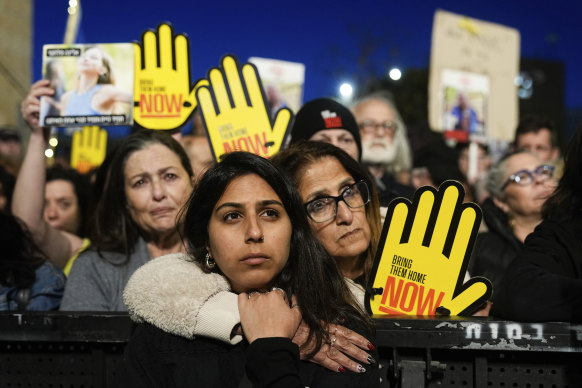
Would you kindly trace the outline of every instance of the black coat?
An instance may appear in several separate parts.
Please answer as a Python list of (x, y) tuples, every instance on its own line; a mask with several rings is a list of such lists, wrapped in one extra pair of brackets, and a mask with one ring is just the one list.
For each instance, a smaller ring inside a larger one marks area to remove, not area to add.
[(321, 387), (351, 387), (356, 388), (375, 387), (379, 386), (379, 372), (376, 365), (365, 365), (367, 372), (359, 374), (350, 372), (339, 373), (333, 372), (313, 363), (299, 361), (299, 348), (288, 339), (282, 338), (259, 339), (249, 345), (245, 340), (235, 346), (204, 337), (198, 337), (193, 340), (167, 333), (149, 324), (143, 323), (138, 326), (126, 348), (124, 358), (118, 373), (117, 387), (199, 387), (226, 388), (251, 387), (296, 388), (308, 386), (312, 388)]
[(582, 322), (582, 214), (578, 213), (567, 220), (559, 221), (543, 221), (526, 239), (523, 250), (509, 266), (498, 290), (491, 311), (492, 316), (520, 321), (553, 321)]
[(484, 220), (488, 228), (487, 232), (478, 234), (472, 253), (468, 268), (468, 270), (471, 276), (482, 276), (490, 280), (493, 286), (493, 296), (492, 300), (494, 300), (497, 290), (508, 266), (515, 258), (521, 250), (523, 245), (515, 236), (508, 224), (506, 215), (489, 199), (482, 205)]

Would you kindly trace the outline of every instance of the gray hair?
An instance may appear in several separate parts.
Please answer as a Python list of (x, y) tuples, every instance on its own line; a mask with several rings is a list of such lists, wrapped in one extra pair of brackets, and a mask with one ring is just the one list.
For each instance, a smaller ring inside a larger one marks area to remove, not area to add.
[(403, 171), (409, 171), (412, 167), (412, 154), (407, 135), (407, 128), (393, 100), (391, 92), (386, 91), (376, 91), (360, 98), (354, 101), (350, 107), (353, 112), (357, 106), (371, 100), (376, 100), (384, 103), (390, 108), (394, 115), (394, 120), (398, 128), (395, 132), (393, 141), (397, 151), (394, 161), (387, 166), (386, 170), (393, 175)]
[(539, 157), (533, 153), (523, 150), (517, 150), (509, 153), (504, 156), (490, 168), (486, 178), (485, 187), (487, 191), (497, 198), (504, 199), (504, 193), (502, 187), (506, 180), (507, 171), (506, 171), (508, 162), (510, 158), (516, 155), (524, 154), (528, 154), (534, 156), (537, 160)]

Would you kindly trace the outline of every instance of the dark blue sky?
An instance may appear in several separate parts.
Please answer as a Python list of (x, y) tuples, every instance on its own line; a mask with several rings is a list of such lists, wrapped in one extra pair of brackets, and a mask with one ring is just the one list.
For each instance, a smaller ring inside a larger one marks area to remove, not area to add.
[[(278, 2), (252, 1), (247, 3), (225, 0), (221, 2), (173, 0), (83, 0), (83, 15), (82, 28), (85, 40), (92, 43), (124, 42), (138, 40), (144, 30), (155, 27), (162, 21), (171, 21), (177, 32), (186, 32), (191, 40), (193, 78), (204, 77), (208, 68), (218, 65), (220, 57), (226, 53), (234, 53), (242, 62), (252, 55), (304, 63), (306, 67), (304, 101), (326, 95), (336, 95), (340, 83), (362, 69), (358, 64), (362, 43), (370, 43), (373, 69), (379, 75), (388, 67), (414, 68), (425, 67), (429, 65), (432, 23), (435, 10), (441, 9), (516, 28), (521, 32), (521, 56), (563, 61), (566, 69), (566, 107), (582, 107), (582, 75), (579, 69), (582, 63), (581, 25), (582, 2), (575, 0), (531, 1), (527, 2), (507, 0), (482, 2), (454, 1), (307, 1)], [(41, 77), (40, 55), (43, 44), (62, 42), (66, 19), (67, 0), (36, 0), (34, 12), (34, 80)]]

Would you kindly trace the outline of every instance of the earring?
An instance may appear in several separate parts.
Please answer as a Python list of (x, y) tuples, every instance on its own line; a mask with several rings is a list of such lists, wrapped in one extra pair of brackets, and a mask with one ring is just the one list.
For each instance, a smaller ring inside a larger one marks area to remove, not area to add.
[(208, 251), (205, 257), (205, 259), (206, 267), (210, 270), (212, 270), (215, 266), (216, 264), (214, 259), (210, 256), (210, 255)]

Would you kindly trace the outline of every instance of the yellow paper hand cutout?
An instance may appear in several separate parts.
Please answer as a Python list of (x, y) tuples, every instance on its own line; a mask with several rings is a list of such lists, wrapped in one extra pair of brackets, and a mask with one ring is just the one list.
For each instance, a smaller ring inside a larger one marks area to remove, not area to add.
[(142, 35), (142, 44), (136, 45), (134, 95), (136, 100), (134, 104), (134, 120), (140, 127), (156, 130), (169, 130), (179, 128), (189, 119), (196, 106), (195, 91), (199, 86), (208, 84), (206, 80), (200, 80), (194, 85), (190, 85), (190, 60), (189, 39), (183, 34), (174, 34), (172, 26), (168, 24), (159, 24), (157, 32), (147, 31)]
[(430, 187), (423, 187), (416, 192), (412, 206), (408, 200), (401, 198), (390, 203), (375, 263), (372, 272), (372, 288), (381, 292), (366, 299), (367, 308), (374, 314), (435, 315), (437, 307), (442, 307), (445, 314), (454, 315), (470, 314), (490, 297), (492, 290), (490, 280), (480, 277), (475, 277), (463, 284), (464, 277), (481, 218), (481, 211), (477, 206), (471, 203), (462, 204), (464, 190), (460, 183), (453, 181), (447, 181), (441, 185), (438, 191)]
[(92, 169), (92, 168), (100, 166), (105, 158), (107, 145), (107, 132), (103, 129), (97, 126), (88, 126), (81, 128), (83, 129), (74, 133), (72, 138), (71, 159), (70, 165), (81, 173), (85, 173)]
[(206, 130), (209, 137), (215, 159), (219, 160), (222, 155), (229, 152), (239, 150), (248, 151), (264, 157), (270, 157), (279, 151), (289, 132), (292, 114), (289, 109), (283, 108), (278, 111), (274, 120), (269, 117), (266, 100), (256, 67), (249, 62), (241, 67), (234, 56), (225, 56), (222, 60), (222, 68), (212, 68), (207, 75), (211, 86), (202, 86), (197, 91), (197, 98)]

